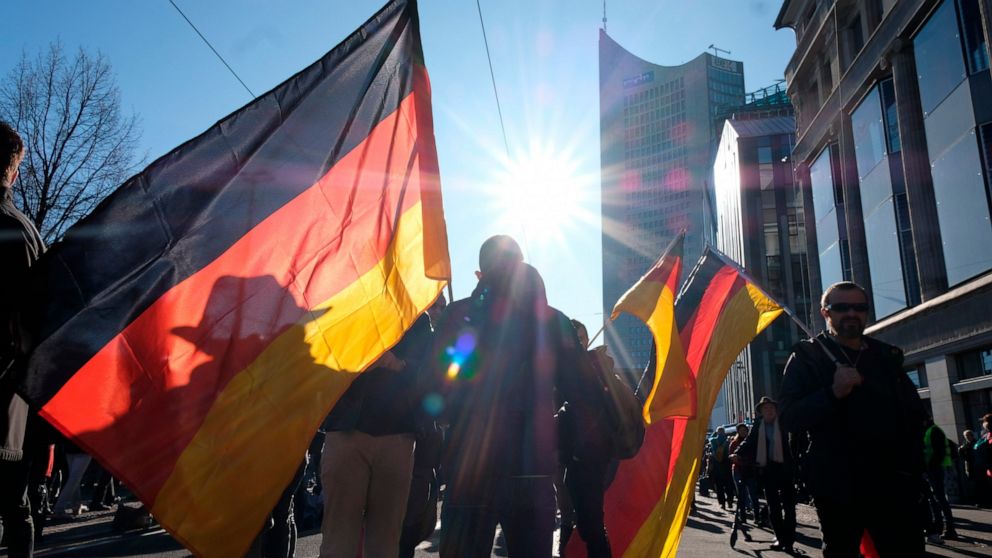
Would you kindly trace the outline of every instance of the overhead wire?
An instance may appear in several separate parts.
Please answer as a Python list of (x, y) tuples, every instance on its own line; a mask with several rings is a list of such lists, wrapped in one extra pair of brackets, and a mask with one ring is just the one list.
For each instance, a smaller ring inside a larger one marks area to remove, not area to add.
[(476, 0), (477, 8), (489, 67), (491, 78), (503, 140), (508, 159), (510, 156), (510, 151), (504, 122), (499, 97), (493, 66), (491, 55), (486, 32), (481, 6), (480, 0)]
[[(497, 110), (499, 122), (507, 158), (508, 164), (511, 160), (511, 156), (506, 129), (502, 113), (501, 107), (491, 54), (488, 42), (480, 0), (476, 0), (477, 8), (487, 57)], [(529, 260), (529, 247), (528, 236), (526, 228), (526, 223), (521, 222), (521, 228), (524, 254)]]
[(254, 100), (256, 96), (228, 63), (201, 32), (178, 6), (174, 0), (168, 0), (169, 2), (211, 50), (250, 95)]

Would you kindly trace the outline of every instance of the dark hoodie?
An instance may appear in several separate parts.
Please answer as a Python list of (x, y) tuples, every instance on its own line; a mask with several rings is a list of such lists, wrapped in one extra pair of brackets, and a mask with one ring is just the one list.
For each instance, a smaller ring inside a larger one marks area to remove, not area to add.
[(488, 494), (498, 478), (553, 475), (557, 467), (557, 438), (554, 416), (559, 400), (574, 388), (571, 382), (576, 361), (583, 353), (573, 329), (564, 314), (548, 306), (542, 278), (534, 268), (526, 264), (516, 264), (503, 274), (487, 274), (469, 298), (453, 302), (440, 319), (434, 353), (434, 389), (444, 398), (442, 421), (449, 425), (443, 462), (457, 495), (466, 496)]

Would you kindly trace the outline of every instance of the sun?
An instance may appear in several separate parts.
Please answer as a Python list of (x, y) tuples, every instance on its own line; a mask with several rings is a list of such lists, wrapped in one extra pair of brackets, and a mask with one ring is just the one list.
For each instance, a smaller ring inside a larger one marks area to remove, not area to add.
[(584, 178), (579, 175), (577, 162), (566, 155), (547, 146), (537, 145), (507, 162), (492, 185), (501, 224), (505, 227), (518, 231), (530, 244), (541, 244), (553, 240), (563, 240), (570, 228), (577, 225), (583, 210), (583, 203), (588, 192)]

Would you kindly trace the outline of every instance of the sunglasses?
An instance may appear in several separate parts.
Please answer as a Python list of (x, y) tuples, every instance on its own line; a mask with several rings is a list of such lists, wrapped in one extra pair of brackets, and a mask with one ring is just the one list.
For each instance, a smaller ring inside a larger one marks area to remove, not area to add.
[(870, 306), (866, 303), (833, 303), (826, 306), (826, 310), (839, 313), (844, 313), (852, 310), (861, 313), (868, 312)]

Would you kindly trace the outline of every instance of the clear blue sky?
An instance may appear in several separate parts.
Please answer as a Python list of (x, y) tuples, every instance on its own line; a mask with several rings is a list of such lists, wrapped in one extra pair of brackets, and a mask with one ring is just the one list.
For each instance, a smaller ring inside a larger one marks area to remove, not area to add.
[[(599, 0), (481, 0), (513, 163), (507, 164), (475, 0), (420, 0), (425, 56), (433, 87), (435, 127), (445, 199), (456, 297), (466, 296), (474, 286), (478, 246), (489, 235), (504, 232), (526, 241), (527, 259), (544, 274), (551, 303), (596, 330), (602, 321), (601, 252), (599, 213), (598, 30), (602, 25), (603, 3)], [(149, 162), (196, 135), (251, 99), (167, 0), (10, 0), (4, 3), (5, 24), (0, 74), (6, 75), (24, 52), (32, 54), (59, 39), (69, 51), (80, 47), (104, 53), (116, 73), (125, 108), (140, 115), (143, 153)], [(712, 43), (733, 53), (729, 57), (744, 62), (747, 90), (754, 90), (779, 80), (795, 44), (792, 31), (772, 29), (781, 0), (612, 0), (607, 3), (608, 33), (632, 53), (660, 65), (678, 65), (695, 57)], [(257, 95), (265, 92), (323, 55), (382, 6), (379, 0), (175, 0)], [(516, 205), (508, 194), (520, 173), (538, 174), (541, 187), (552, 184), (550, 191), (520, 197)], [(508, 208), (528, 216), (525, 232)], [(550, 230), (535, 222), (540, 217), (556, 226)]]

